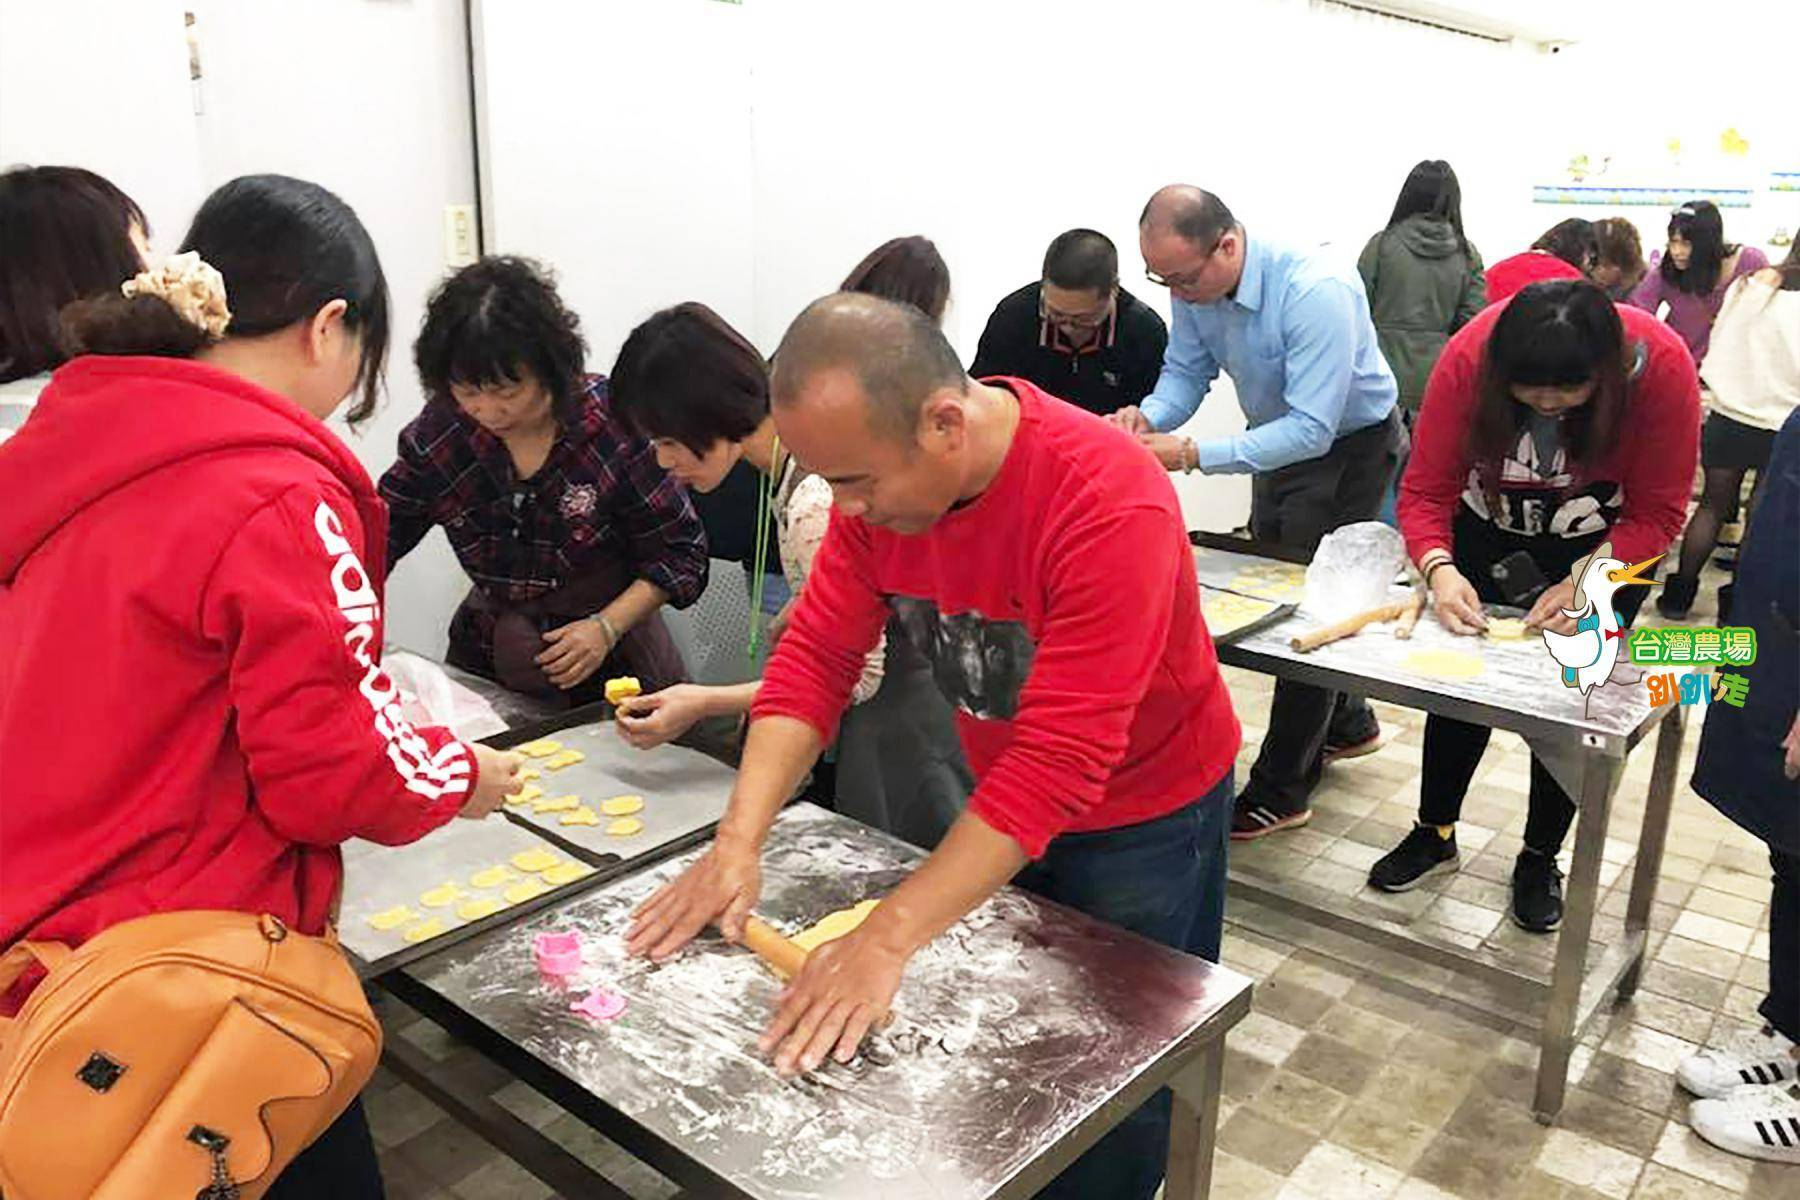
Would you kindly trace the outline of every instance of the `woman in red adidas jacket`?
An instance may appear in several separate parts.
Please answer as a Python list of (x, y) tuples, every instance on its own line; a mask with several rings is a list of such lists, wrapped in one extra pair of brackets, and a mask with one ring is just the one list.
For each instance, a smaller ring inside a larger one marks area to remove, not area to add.
[[(0, 450), (0, 898), (0, 947), (27, 937), (78, 944), (116, 923), (160, 911), (206, 909), (269, 912), (309, 935), (323, 932), (343, 878), (338, 845), (355, 836), (391, 844), (413, 841), (459, 814), (484, 817), (512, 787), (514, 759), (405, 722), (380, 662), (385, 513), (365, 470), (322, 421), (359, 385), (358, 418), (372, 409), (388, 337), (387, 288), (371, 239), (350, 208), (322, 187), (281, 176), (254, 176), (229, 182), (205, 201), (178, 256), (110, 296), (70, 306), (63, 318), (78, 357), (56, 372), (31, 421)], [(380, 1181), (361, 1108), (356, 1105), (288, 1170), (268, 1196), (380, 1197)], [(8, 1012), (24, 999), (24, 985), (0, 1000)]]
[[(1439, 621), (1454, 634), (1477, 635), (1488, 623), (1482, 605), (1505, 602), (1497, 567), (1514, 577), (1522, 554), (1546, 583), (1526, 617), (1527, 626), (1573, 633), (1573, 622), (1558, 610), (1575, 607), (1569, 573), (1575, 562), (1610, 541), (1612, 556), (1633, 564), (1661, 555), (1682, 529), (1697, 453), (1700, 406), (1694, 363), (1677, 334), (1639, 309), (1613, 304), (1598, 286), (1586, 281), (1552, 281), (1526, 287), (1506, 303), (1492, 305), (1452, 337), (1429, 379), (1399, 497), (1398, 516), (1409, 554), (1426, 577)], [(1455, 824), (1491, 730), (1433, 714), (1425, 725), (1419, 823), (1400, 845), (1371, 868), (1370, 884), (1383, 891), (1406, 891), (1430, 873), (1457, 867)], [(1566, 791), (1534, 755), (1526, 825), (1512, 881), (1512, 918), (1526, 931), (1547, 932), (1561, 924), (1563, 902), (1556, 858), (1576, 809)], [(1628, 622), (1645, 596), (1643, 587), (1620, 590), (1614, 604)], [(1553, 662), (1545, 656), (1545, 688), (1558, 688)]]

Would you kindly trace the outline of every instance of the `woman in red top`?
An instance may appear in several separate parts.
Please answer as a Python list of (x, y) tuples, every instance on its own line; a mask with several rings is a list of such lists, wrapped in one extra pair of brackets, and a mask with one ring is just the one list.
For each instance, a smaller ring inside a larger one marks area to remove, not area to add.
[[(1609, 540), (1614, 556), (1633, 563), (1662, 554), (1681, 529), (1696, 457), (1700, 410), (1697, 375), (1680, 337), (1641, 310), (1613, 304), (1595, 284), (1557, 281), (1527, 287), (1504, 306), (1492, 306), (1452, 338), (1429, 381), (1398, 503), (1399, 524), (1411, 556), (1425, 574), (1438, 618), (1453, 634), (1476, 635), (1487, 626), (1482, 604), (1505, 601), (1495, 568), (1522, 551), (1547, 583), (1526, 616), (1527, 624), (1569, 634), (1573, 624), (1558, 611), (1574, 605), (1569, 572), (1577, 560)], [(1426, 723), (1419, 823), (1403, 842), (1371, 869), (1370, 885), (1385, 891), (1407, 891), (1426, 875), (1458, 865), (1454, 825), (1491, 730), (1434, 715)], [(1534, 756), (1524, 846), (1513, 875), (1512, 917), (1522, 928), (1543, 933), (1556, 928), (1562, 917), (1560, 874), (1554, 862), (1574, 813), (1574, 802)], [(1620, 613), (1629, 622), (1645, 593), (1635, 588), (1618, 593)]]
[(1599, 264), (1600, 248), (1595, 224), (1584, 219), (1570, 218), (1556, 224), (1539, 237), (1527, 251), (1501, 260), (1489, 266), (1486, 272), (1486, 301), (1491, 305), (1508, 299), (1530, 284), (1561, 279), (1577, 280), (1589, 277)]
[[(342, 884), (339, 844), (355, 836), (393, 845), (414, 840), (457, 816), (485, 817), (513, 787), (515, 759), (406, 722), (380, 664), (385, 513), (365, 470), (323, 422), (354, 388), (363, 394), (352, 421), (372, 411), (388, 336), (387, 287), (371, 240), (349, 206), (319, 186), (276, 175), (228, 182), (201, 206), (179, 255), (112, 294), (66, 308), (63, 321), (79, 356), (56, 372), (30, 421), (0, 449), (0, 773), (0, 946), (29, 937), (77, 945), (116, 923), (157, 912), (212, 909), (272, 914), (307, 934), (323, 933)], [(379, 1197), (381, 1185), (361, 1108), (355, 1105), (278, 1180), (269, 1197)], [(0, 1002), (14, 1010), (32, 979)]]

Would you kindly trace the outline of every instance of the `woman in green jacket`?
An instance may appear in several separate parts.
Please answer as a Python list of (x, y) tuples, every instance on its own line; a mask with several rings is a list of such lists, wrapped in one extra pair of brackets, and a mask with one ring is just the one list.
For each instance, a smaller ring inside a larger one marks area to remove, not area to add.
[(1397, 379), (1401, 404), (1409, 423), (1420, 405), (1431, 370), (1450, 335), (1484, 307), (1483, 261), (1463, 233), (1458, 179), (1448, 162), (1430, 159), (1415, 165), (1403, 186), (1386, 228), (1370, 239), (1357, 264), (1364, 281), (1380, 348)]

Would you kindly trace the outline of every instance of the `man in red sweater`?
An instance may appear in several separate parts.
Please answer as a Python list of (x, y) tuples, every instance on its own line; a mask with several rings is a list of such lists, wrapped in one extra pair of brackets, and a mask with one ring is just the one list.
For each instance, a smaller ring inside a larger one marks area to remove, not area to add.
[[(816, 1067), (831, 1052), (848, 1061), (867, 1030), (885, 1015), (910, 956), (1013, 879), (1049, 897), (1203, 957), (1217, 959), (1238, 725), (1205, 627), (1185, 528), (1168, 476), (1128, 435), (1018, 379), (970, 380), (938, 327), (911, 309), (867, 296), (832, 295), (797, 318), (775, 356), (774, 415), (783, 443), (834, 487), (835, 517), (792, 619), (765, 673), (731, 803), (708, 854), (635, 914), (629, 949), (663, 960), (714, 920), (735, 940), (760, 891), (759, 848), (779, 808), (826, 744), (890, 612), (933, 663), (938, 684), (958, 710), (959, 730), (978, 783), (965, 813), (933, 854), (854, 933), (814, 951), (762, 1039), (784, 1073)], [(1161, 1180), (1169, 1130), (1166, 1092), (1131, 1116), (1041, 1195), (1150, 1198)]]

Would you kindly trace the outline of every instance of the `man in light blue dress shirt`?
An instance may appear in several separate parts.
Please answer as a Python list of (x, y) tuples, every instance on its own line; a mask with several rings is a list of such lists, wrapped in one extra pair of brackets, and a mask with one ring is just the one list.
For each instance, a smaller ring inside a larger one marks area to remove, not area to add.
[[(1324, 534), (1341, 525), (1376, 518), (1405, 446), (1394, 377), (1379, 350), (1363, 284), (1352, 263), (1335, 266), (1319, 257), (1247, 234), (1221, 200), (1196, 187), (1172, 184), (1153, 195), (1140, 221), (1140, 245), (1151, 281), (1170, 288), (1174, 321), (1159, 382), (1139, 408), (1124, 409), (1113, 419), (1138, 435), (1169, 470), (1253, 474), (1251, 530), (1256, 539), (1311, 555)], [(1234, 813), (1233, 838), (1243, 841), (1307, 823), (1308, 797), (1326, 761), (1379, 749), (1379, 726), (1363, 699), (1285, 680), (1277, 682), (1264, 744)], [(1198, 442), (1170, 433), (1194, 414), (1222, 369), (1231, 377), (1249, 428), (1241, 434)]]

